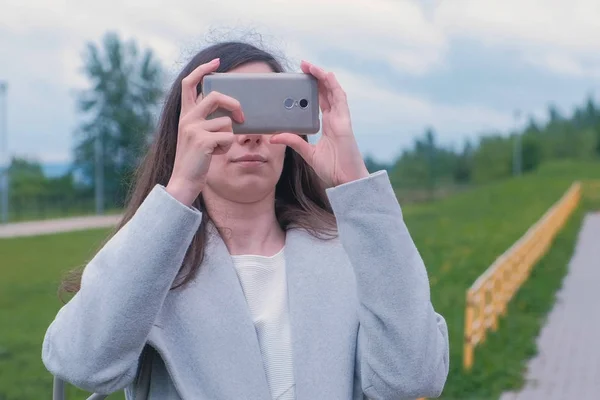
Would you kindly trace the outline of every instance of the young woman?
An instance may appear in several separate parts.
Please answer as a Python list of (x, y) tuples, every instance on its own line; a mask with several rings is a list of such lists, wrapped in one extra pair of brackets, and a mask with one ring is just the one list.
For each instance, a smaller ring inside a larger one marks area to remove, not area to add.
[(197, 54), (181, 73), (168, 94), (154, 142), (141, 166), (122, 224), (86, 267), (73, 298), (61, 309), (45, 335), (42, 354), (44, 364), (55, 376), (91, 392), (108, 393), (124, 389), (129, 399), (297, 400), (401, 399), (439, 396), (447, 379), (449, 360), (447, 326), (431, 305), (427, 272), (409, 233), (386, 172), (368, 173), (354, 137), (346, 96), (333, 74), (303, 61), (301, 70), (318, 78), (322, 116), (322, 138), (314, 145), (303, 136), (287, 133), (275, 135), (233, 135), (231, 118), (206, 119), (218, 106), (230, 110), (237, 122), (245, 119), (237, 100), (215, 92), (202, 99), (199, 88), (202, 77), (210, 72), (283, 72), (280, 63), (271, 55), (246, 43), (228, 42), (211, 46)]

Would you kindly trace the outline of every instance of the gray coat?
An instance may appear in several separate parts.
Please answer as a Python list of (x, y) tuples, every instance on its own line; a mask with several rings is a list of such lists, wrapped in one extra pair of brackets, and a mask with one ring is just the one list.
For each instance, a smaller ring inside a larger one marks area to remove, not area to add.
[[(60, 310), (48, 329), (43, 342), (42, 359), (47, 369), (54, 375), (83, 389), (98, 393), (109, 393), (124, 389), (129, 399), (134, 397), (142, 359), (152, 353), (149, 399), (220, 400), (271, 400), (256, 333), (245, 299), (226, 246), (214, 229), (210, 230), (205, 259), (196, 278), (182, 289), (169, 290), (176, 277), (185, 253), (201, 222), (201, 213), (180, 203), (157, 184), (133, 217), (98, 253), (85, 268), (81, 289), (73, 299)], [(366, 178), (326, 190), (338, 223), (339, 238), (331, 240), (316, 239), (300, 228), (287, 230), (285, 251), (297, 400), (404, 399), (439, 396), (447, 378), (449, 363), (448, 335), (445, 321), (432, 307), (426, 269), (403, 220), (403, 216), (386, 172), (381, 171)]]

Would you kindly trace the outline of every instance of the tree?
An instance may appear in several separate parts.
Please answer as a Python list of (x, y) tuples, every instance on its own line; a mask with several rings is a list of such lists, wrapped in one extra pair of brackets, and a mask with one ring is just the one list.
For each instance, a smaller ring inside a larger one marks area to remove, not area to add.
[(473, 156), (474, 148), (470, 140), (466, 139), (464, 144), (462, 153), (458, 155), (455, 167), (454, 168), (453, 177), (456, 182), (461, 184), (469, 182), (471, 178), (472, 170), (472, 160)]
[(374, 159), (371, 155), (367, 155), (364, 160), (367, 170), (371, 173), (378, 172), (376, 171), (384, 170), (389, 171), (391, 167), (389, 164), (380, 162)]
[(584, 112), (585, 124), (585, 128), (595, 125), (600, 119), (600, 110), (597, 109), (593, 96), (590, 94), (587, 99)]
[(525, 128), (525, 132), (530, 133), (536, 134), (540, 134), (542, 132), (541, 131), (534, 117), (535, 116), (529, 115), (528, 120), (527, 127)]
[(595, 131), (596, 133), (596, 150), (597, 156), (599, 156), (600, 158), (600, 125), (599, 123)]
[(531, 135), (523, 135), (522, 150), (522, 171), (527, 172), (535, 170), (541, 162), (542, 155), (540, 142), (538, 138), (530, 134)]
[(431, 127), (426, 130), (425, 137), (425, 146), (426, 156), (428, 167), (428, 185), (431, 193), (433, 193), (435, 186), (437, 175), (436, 153), (437, 151), (435, 139), (435, 133)]
[(562, 117), (556, 106), (552, 104), (548, 108), (548, 112), (550, 123), (552, 123), (557, 122), (562, 120)]
[(473, 167), (472, 174), (473, 180), (477, 183), (482, 183), (507, 178), (512, 175), (513, 137), (507, 138), (499, 134), (487, 134), (480, 137), (478, 147), (473, 156)]
[[(84, 72), (91, 84), (90, 88), (79, 93), (78, 100), (78, 109), (84, 119), (76, 131), (75, 165), (85, 180), (97, 186), (103, 183), (106, 191), (116, 204), (121, 204), (126, 195), (132, 174), (144, 150), (155, 123), (154, 118), (159, 102), (163, 96), (162, 85), (163, 74), (161, 65), (155, 58), (151, 50), (140, 51), (135, 41), (122, 42), (116, 33), (108, 33), (103, 37), (102, 49), (93, 43), (88, 43), (84, 56)], [(95, 173), (95, 144), (100, 150), (103, 182), (96, 182)]]
[(30, 160), (23, 158), (13, 157), (8, 170), (11, 182), (11, 197), (16, 198), (29, 198), (38, 197), (44, 194), (47, 186), (47, 180), (44, 174), (40, 163), (35, 160)]
[[(413, 148), (409, 150), (404, 150), (396, 162), (390, 169), (390, 176), (392, 183), (399, 187), (406, 189), (428, 189), (432, 195), (436, 188), (450, 183), (456, 179), (455, 176), (457, 168), (470, 168), (470, 160), (465, 160), (465, 165), (459, 167), (460, 155), (450, 148), (445, 148), (438, 145), (435, 132), (432, 128), (428, 128), (421, 137), (415, 138)], [(469, 172), (463, 171), (457, 173), (467, 181)]]

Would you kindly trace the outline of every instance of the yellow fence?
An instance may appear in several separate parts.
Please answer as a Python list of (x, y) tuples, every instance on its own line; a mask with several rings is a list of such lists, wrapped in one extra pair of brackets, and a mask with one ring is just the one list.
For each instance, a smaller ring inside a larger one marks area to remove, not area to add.
[(466, 306), (463, 363), (464, 368), (468, 370), (472, 367), (475, 347), (485, 341), (487, 330), (496, 330), (499, 316), (505, 313), (507, 304), (519, 288), (528, 277), (532, 267), (546, 252), (552, 240), (562, 227), (579, 202), (581, 195), (581, 183), (575, 182), (558, 202), (551, 207), (538, 222), (533, 225), (520, 239), (503, 254), (483, 273), (467, 291)]

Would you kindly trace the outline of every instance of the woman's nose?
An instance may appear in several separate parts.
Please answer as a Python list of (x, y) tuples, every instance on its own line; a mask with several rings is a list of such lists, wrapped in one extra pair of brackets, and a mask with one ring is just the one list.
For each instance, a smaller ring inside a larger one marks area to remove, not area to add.
[(240, 144), (253, 145), (260, 144), (260, 143), (263, 139), (263, 135), (257, 134), (242, 134), (244, 135), (239, 135), (238, 140)]

